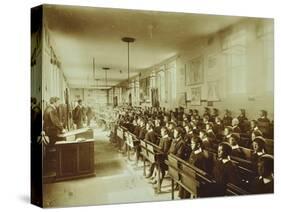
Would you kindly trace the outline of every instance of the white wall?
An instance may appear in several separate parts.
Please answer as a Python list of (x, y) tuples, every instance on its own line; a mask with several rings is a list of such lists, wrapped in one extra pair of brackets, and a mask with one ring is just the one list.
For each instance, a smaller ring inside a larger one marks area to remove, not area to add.
[(52, 39), (51, 35), (48, 29), (45, 24), (43, 28), (42, 40), (43, 42), (41, 54), (42, 58), (42, 98), (45, 103), (44, 106), (48, 102), (49, 102), (50, 97), (54, 96), (59, 97), (62, 103), (65, 103), (65, 92), (68, 87), (69, 89), (69, 87), (63, 72), (63, 64), (57, 65), (60, 61), (58, 55), (56, 55), (56, 47), (53, 42)]
[[(160, 106), (170, 109), (184, 105), (183, 97), (186, 92), (187, 101), (191, 99), (191, 89), (197, 86), (201, 88), (201, 106), (193, 106), (190, 101), (187, 102), (186, 109), (198, 109), (201, 113), (207, 105), (207, 101), (212, 101), (213, 107), (219, 109), (221, 116), (226, 108), (231, 110), (233, 116), (237, 116), (241, 108), (246, 109), (247, 116), (251, 119), (257, 118), (259, 110), (264, 109), (268, 111), (268, 118), (273, 119), (274, 112), (273, 91), (274, 83), (273, 75), (274, 71), (273, 66), (273, 23), (272, 19), (247, 19), (222, 31), (203, 38), (198, 38), (192, 42), (179, 55), (156, 64), (152, 67), (141, 71), (141, 74), (138, 80), (148, 77), (162, 70), (165, 72), (165, 81), (160, 88), (165, 90), (165, 98), (160, 101)], [(189, 67), (190, 61), (199, 57), (202, 59), (202, 83), (190, 84), (188, 79)], [(217, 101), (207, 93), (211, 84), (215, 84), (217, 84)], [(124, 102), (128, 102), (127, 96), (132, 91), (123, 89), (122, 96)], [(150, 82), (150, 88), (159, 87), (154, 77)], [(142, 103), (141, 106), (151, 106), (151, 102), (146, 103)], [(174, 68), (176, 69), (174, 75), (168, 72)], [(128, 85), (124, 81), (122, 85)], [(140, 93), (142, 88), (143, 89), (140, 84)], [(175, 88), (175, 93), (171, 90)]]
[(107, 96), (107, 92), (106, 90), (94, 89), (75, 88), (74, 88), (71, 88), (70, 91), (70, 102), (73, 104), (79, 99), (83, 100), (84, 103), (91, 106), (96, 107), (101, 107), (107, 105), (108, 101)]
[[(201, 99), (208, 100), (208, 82), (218, 81), (219, 87), (218, 91), (221, 101), (213, 102), (213, 106), (222, 111), (227, 108), (231, 110), (234, 116), (238, 114), (240, 108), (245, 108), (249, 118), (256, 118), (259, 110), (263, 109), (267, 110), (269, 114), (269, 118), (273, 119), (273, 94), (273, 81), (273, 24), (272, 20), (262, 21), (257, 20), (253, 21), (248, 20), (235, 25), (224, 31), (208, 37), (200, 39), (185, 51), (181, 52), (177, 61), (177, 99), (181, 92), (186, 92), (189, 99), (191, 94), (191, 88), (200, 86), (202, 93)], [(203, 83), (195, 85), (185, 84), (185, 75), (188, 74), (188, 65), (191, 59), (198, 57), (202, 57), (203, 61)], [(200, 106), (191, 106), (190, 102), (187, 105), (188, 108), (195, 108), (201, 111), (207, 106), (207, 102), (202, 102)], [(209, 69), (209, 58), (216, 58), (215, 64)], [(244, 44), (241, 51), (240, 44)], [(227, 49), (224, 45), (228, 45)]]

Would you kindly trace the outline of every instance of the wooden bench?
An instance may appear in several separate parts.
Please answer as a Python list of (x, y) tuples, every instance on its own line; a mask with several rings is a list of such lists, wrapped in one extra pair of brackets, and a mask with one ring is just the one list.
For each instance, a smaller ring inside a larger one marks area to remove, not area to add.
[(122, 144), (124, 140), (124, 131), (123, 127), (119, 126), (118, 125), (117, 132), (117, 137), (116, 135), (117, 142), (117, 146), (119, 150), (121, 150)]
[(246, 160), (251, 161), (252, 153), (253, 155), (253, 150), (248, 148), (242, 147), (240, 145), (240, 148), (243, 153), (243, 155), (244, 155)]
[(237, 196), (244, 195), (248, 195), (251, 194), (247, 191), (246, 191), (243, 189), (233, 184), (229, 183), (227, 185), (226, 195), (229, 196)]
[[(252, 170), (253, 166), (251, 161), (247, 160), (237, 157), (231, 157), (232, 162), (237, 166), (241, 180), (241, 185), (242, 185), (244, 189), (242, 190), (248, 190), (250, 189), (250, 185), (253, 180), (255, 177), (255, 172)], [(208, 152), (210, 156), (211, 159), (212, 157), (212, 160), (215, 160), (217, 156), (217, 153), (209, 150)]]
[(140, 140), (141, 155), (143, 156), (143, 173), (145, 177), (146, 175), (146, 161), (147, 161), (151, 164), (155, 164), (158, 172), (157, 177), (158, 175), (157, 184), (157, 193), (159, 193), (161, 192), (160, 173), (160, 158), (164, 153), (160, 150), (159, 146), (156, 145), (146, 140)]
[(212, 190), (208, 188), (210, 188), (214, 185), (215, 181), (205, 172), (199, 169), (185, 161), (175, 156), (176, 155), (169, 154), (166, 163), (168, 166), (168, 173), (172, 180), (172, 199), (174, 199), (174, 186), (175, 182), (179, 184), (181, 186), (187, 191), (191, 194), (191, 198), (202, 197), (210, 196), (214, 196), (216, 195), (212, 195)]
[(265, 150), (267, 154), (269, 154), (273, 155), (274, 153), (274, 143), (273, 139), (270, 139), (266, 138), (265, 141)]
[(123, 140), (124, 138), (124, 132), (123, 128), (119, 126), (117, 129), (117, 136), (118, 138)]
[[(168, 155), (168, 159), (166, 162), (168, 166), (168, 171), (169, 175), (172, 179), (172, 199), (174, 199), (174, 184), (175, 182), (182, 186), (183, 188), (191, 194), (191, 198), (204, 197), (208, 197), (217, 196), (216, 191), (216, 183), (214, 179), (207, 173), (199, 169), (185, 161), (179, 158), (174, 155)], [(250, 193), (236, 185), (229, 183), (227, 185), (226, 195), (243, 195)]]
[(130, 151), (132, 150), (136, 150), (137, 146), (138, 146), (139, 142), (138, 138), (132, 133), (128, 131), (125, 131), (124, 133), (125, 137), (126, 149), (128, 156), (129, 161), (130, 159)]

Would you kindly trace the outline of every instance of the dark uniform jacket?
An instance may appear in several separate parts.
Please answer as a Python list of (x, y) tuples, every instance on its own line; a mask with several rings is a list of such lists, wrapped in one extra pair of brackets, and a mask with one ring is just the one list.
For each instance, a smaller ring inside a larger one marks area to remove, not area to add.
[(224, 126), (223, 124), (216, 124), (215, 122), (213, 130), (215, 134), (217, 139), (222, 140), (223, 136)]
[(224, 116), (222, 121), (224, 126), (231, 126), (232, 124), (232, 117), (228, 116)]
[(156, 126), (154, 129), (155, 133), (159, 136), (161, 135), (161, 126)]
[(240, 115), (237, 117), (239, 121), (239, 127), (243, 133), (247, 131), (249, 129), (247, 129), (249, 126), (248, 127), (249, 123), (249, 122), (247, 118), (248, 117), (242, 116), (244, 115)]
[[(204, 171), (206, 171), (207, 167), (207, 161), (202, 150), (200, 149), (198, 150), (192, 151), (188, 160), (189, 163), (194, 166)], [(189, 192), (185, 190), (181, 185), (179, 188), (179, 196), (182, 200), (183, 199), (190, 197), (190, 196)]]
[(258, 127), (265, 137), (269, 137), (268, 136), (270, 132), (270, 122), (268, 118), (260, 118), (256, 121), (258, 122)]
[(145, 126), (140, 128), (138, 138), (142, 140), (145, 139), (145, 134), (146, 136), (147, 130), (146, 131)]
[(190, 155), (190, 157), (188, 161), (191, 165), (193, 165), (198, 168), (204, 171), (207, 171), (207, 161), (205, 156), (204, 155), (203, 151), (201, 149), (197, 149), (199, 150), (192, 151)]
[(152, 130), (152, 131), (147, 132), (145, 135), (145, 140), (147, 140), (157, 145), (158, 145), (158, 137), (156, 133)]
[(218, 142), (215, 134), (213, 131), (214, 130), (208, 130), (207, 132), (207, 136), (209, 141), (212, 146), (216, 145), (214, 146), (216, 146)]
[(169, 152), (171, 145), (172, 140), (171, 139), (170, 137), (166, 136), (167, 137), (163, 137), (161, 138), (159, 143), (159, 147), (161, 151), (167, 154)]
[(252, 186), (252, 193), (254, 194), (258, 194), (273, 193), (274, 191), (274, 182), (273, 178), (270, 182), (267, 182), (265, 183), (263, 178), (261, 177), (257, 177), (253, 182), (251, 188)]
[[(47, 136), (51, 137), (56, 136), (63, 130), (63, 126), (59, 119), (58, 112), (56, 108), (54, 106), (50, 105), (45, 109), (43, 120), (44, 120), (44, 130)], [(53, 142), (55, 142), (54, 140)]]
[(79, 105), (77, 105), (73, 111), (73, 121), (77, 126), (77, 128), (82, 128), (83, 120), (83, 114), (82, 107)]
[(209, 138), (207, 136), (203, 138), (202, 141), (202, 145), (203, 149), (208, 150), (209, 149), (213, 149), (214, 148), (212, 143), (211, 143)]
[(171, 142), (171, 146), (169, 152), (170, 153), (176, 155), (177, 157), (181, 157), (182, 155), (183, 150), (184, 142), (182, 138), (176, 138), (178, 139), (173, 139), (172, 144)]
[(241, 128), (240, 130), (239, 126), (234, 126), (233, 128), (233, 132), (236, 133), (241, 133)]
[(226, 193), (226, 187), (227, 183), (231, 183), (239, 186), (240, 182), (240, 178), (237, 167), (233, 163), (231, 160), (226, 160), (228, 161), (224, 162), (221, 160), (216, 160), (214, 166), (213, 171), (213, 175), (217, 184), (216, 188), (217, 190), (216, 192), (218, 196), (227, 194)]
[(239, 157), (240, 158), (245, 159), (245, 156), (243, 152), (239, 146), (237, 144), (237, 147), (232, 148), (232, 150), (231, 155), (235, 157)]
[(265, 154), (264, 152), (258, 152), (260, 153), (254, 152), (251, 154), (252, 169), (257, 175), (258, 173), (258, 162), (261, 156)]
[(140, 125), (139, 127), (138, 125), (134, 127), (134, 129), (133, 134), (137, 136), (139, 136), (140, 130)]

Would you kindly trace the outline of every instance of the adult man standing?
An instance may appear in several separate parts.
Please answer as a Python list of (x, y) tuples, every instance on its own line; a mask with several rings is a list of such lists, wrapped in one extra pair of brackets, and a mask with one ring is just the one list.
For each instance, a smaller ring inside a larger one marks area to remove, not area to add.
[(59, 104), (59, 98), (57, 97), (51, 97), (50, 99), (50, 103), (45, 110), (43, 119), (44, 121), (43, 128), (47, 136), (49, 136), (50, 144), (55, 144), (55, 142), (59, 140), (58, 135), (58, 134), (66, 132), (65, 131), (63, 127), (63, 124), (60, 122), (57, 108)]
[(78, 104), (75, 108), (73, 112), (73, 121), (76, 125), (78, 130), (79, 129), (83, 127), (83, 115), (82, 100), (80, 99), (78, 100)]

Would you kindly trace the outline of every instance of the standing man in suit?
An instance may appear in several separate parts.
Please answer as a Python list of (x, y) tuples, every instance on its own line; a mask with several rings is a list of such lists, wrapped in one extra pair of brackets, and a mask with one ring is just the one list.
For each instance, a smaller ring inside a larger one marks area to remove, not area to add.
[(93, 112), (91, 106), (88, 106), (87, 109), (86, 113), (87, 119), (87, 126), (90, 126), (91, 121), (93, 117)]
[(83, 127), (83, 114), (82, 101), (80, 98), (78, 101), (78, 104), (75, 108), (73, 112), (73, 121), (76, 125), (78, 130), (79, 129)]
[(59, 98), (57, 97), (51, 97), (50, 99), (50, 103), (45, 110), (43, 118), (44, 122), (43, 128), (47, 136), (49, 136), (50, 142), (50, 144), (55, 144), (55, 142), (59, 140), (58, 135), (58, 134), (66, 132), (65, 131), (61, 122), (60, 123), (58, 111), (57, 109), (59, 104)]

